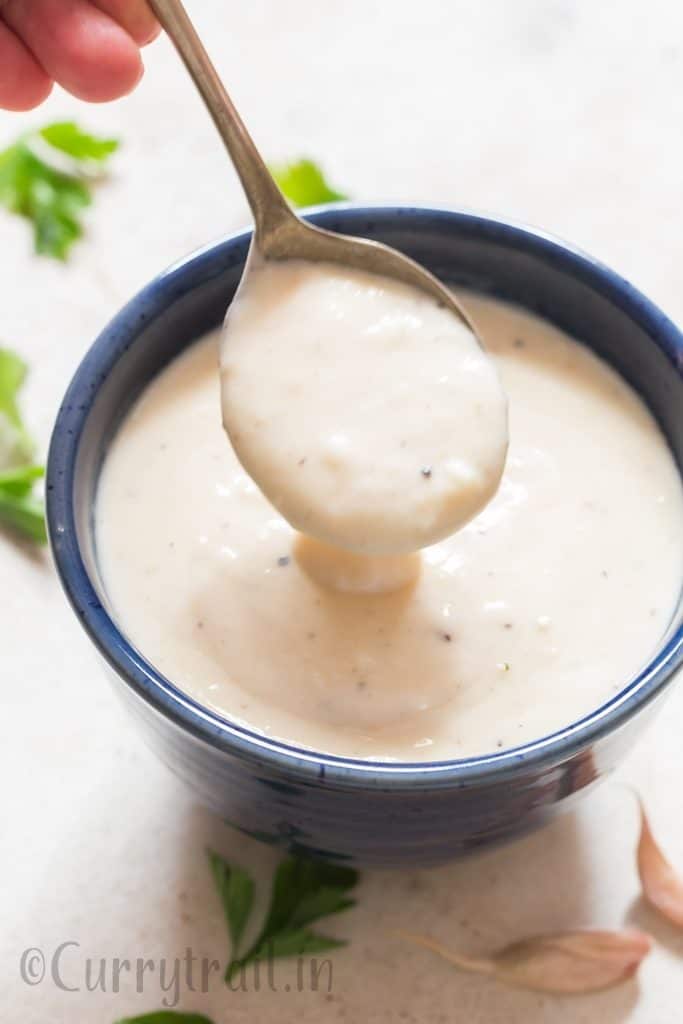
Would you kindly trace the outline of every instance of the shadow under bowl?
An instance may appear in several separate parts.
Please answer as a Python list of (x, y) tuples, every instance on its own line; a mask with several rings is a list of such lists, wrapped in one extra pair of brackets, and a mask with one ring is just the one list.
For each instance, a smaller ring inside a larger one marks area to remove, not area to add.
[[(362, 762), (298, 749), (235, 725), (199, 704), (156, 670), (128, 641), (108, 612), (95, 555), (92, 512), (99, 471), (108, 445), (123, 416), (150, 380), (185, 347), (221, 322), (241, 276), (251, 235), (244, 233), (213, 244), (181, 261), (145, 287), (104, 330), (79, 366), (60, 409), (51, 442), (47, 476), (47, 518), (53, 554), (65, 591), (88, 635), (108, 665), (121, 694), (163, 760), (223, 819), (255, 837), (300, 852), (363, 864), (413, 866), (433, 864), (517, 835), (537, 826), (612, 769), (639, 734), (683, 659), (681, 610), (647, 666), (611, 701), (563, 730), (522, 747), (459, 761), (409, 764)], [(653, 304), (612, 271), (550, 236), (513, 224), (464, 212), (404, 207), (377, 208), (342, 206), (311, 213), (310, 220), (328, 229), (376, 239), (407, 253), (445, 281), (519, 303), (584, 342), (613, 366), (643, 396), (666, 436), (680, 468), (683, 464), (683, 338), (678, 330)]]

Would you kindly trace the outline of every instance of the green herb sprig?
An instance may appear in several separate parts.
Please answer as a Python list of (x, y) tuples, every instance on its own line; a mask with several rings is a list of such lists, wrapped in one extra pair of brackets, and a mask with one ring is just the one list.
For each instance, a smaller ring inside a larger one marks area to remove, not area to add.
[(167, 1010), (153, 1012), (132, 1018), (127, 1018), (119, 1020), (116, 1024), (213, 1024), (213, 1022), (203, 1015), (178, 1011)]
[(270, 170), (283, 193), (295, 206), (303, 207), (344, 200), (349, 197), (337, 191), (329, 185), (319, 165), (306, 157), (299, 160), (284, 164), (270, 166)]
[[(37, 131), (23, 135), (12, 145), (0, 153), (0, 203), (10, 211), (29, 220), (33, 226), (35, 252), (65, 261), (73, 244), (84, 233), (81, 218), (83, 210), (92, 202), (93, 169), (101, 171), (107, 159), (119, 146), (118, 140), (95, 137), (81, 130), (73, 121), (50, 124)], [(67, 164), (66, 168), (59, 166), (51, 158), (52, 151)]]
[(286, 858), (278, 865), (274, 877), (269, 908), (258, 935), (246, 951), (240, 953), (241, 942), (253, 908), (254, 882), (247, 872), (232, 865), (217, 853), (209, 851), (209, 863), (222, 904), (232, 944), (232, 955), (224, 976), (227, 984), (247, 965), (262, 960), (316, 953), (346, 945), (344, 941), (321, 934), (311, 929), (310, 925), (321, 918), (344, 911), (356, 903), (346, 894), (357, 884), (358, 874), (355, 870), (294, 856)]
[(22, 533), (37, 543), (46, 543), (46, 533), (43, 501), (34, 495), (34, 485), (44, 474), (44, 467), (33, 462), (34, 442), (23, 424), (18, 403), (18, 394), (24, 382), (27, 371), (26, 365), (20, 357), (9, 349), (0, 348), (0, 523)]

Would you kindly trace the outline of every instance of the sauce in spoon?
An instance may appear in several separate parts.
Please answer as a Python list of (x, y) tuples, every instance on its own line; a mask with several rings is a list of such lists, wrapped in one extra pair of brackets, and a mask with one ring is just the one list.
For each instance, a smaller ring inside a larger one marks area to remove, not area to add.
[[(280, 263), (265, 260), (251, 268), (229, 311), (220, 347), (223, 421), (239, 460), (269, 500), (295, 528), (330, 546), (374, 558), (368, 572), (381, 590), (381, 557), (409, 554), (458, 530), (487, 504), (498, 488), (507, 452), (507, 402), (495, 367), (466, 324), (426, 295), (398, 281), (332, 264), (290, 260)], [(409, 574), (392, 559), (389, 584)], [(351, 576), (365, 589), (361, 562), (355, 561)], [(326, 552), (328, 570), (335, 558)]]

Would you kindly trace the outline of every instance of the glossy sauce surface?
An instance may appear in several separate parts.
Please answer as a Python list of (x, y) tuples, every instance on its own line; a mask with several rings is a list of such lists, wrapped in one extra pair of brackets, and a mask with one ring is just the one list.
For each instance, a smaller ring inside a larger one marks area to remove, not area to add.
[(220, 420), (217, 336), (198, 343), (166, 369), (140, 399), (115, 439), (103, 469), (96, 510), (98, 558), (114, 616), (135, 645), (178, 686), (231, 719), (294, 744), (354, 757), (415, 761), (481, 754), (541, 737), (592, 711), (622, 688), (651, 654), (667, 627), (677, 601), (683, 573), (683, 494), (674, 461), (653, 419), (633, 391), (589, 351), (548, 324), (512, 306), (469, 295), (463, 297), (497, 366), (510, 401), (510, 449), (501, 485), (493, 501), (461, 531), (422, 552), (422, 571), (414, 584), (385, 595), (336, 593), (314, 582), (294, 557), (294, 532), (257, 489), (227, 444)]
[(408, 554), (455, 532), (487, 504), (499, 485), (507, 449), (507, 402), (494, 364), (469, 328), (456, 314), (411, 287), (382, 277), (329, 264), (294, 261), (257, 263), (251, 265), (227, 314), (220, 350), (223, 420), (239, 460), (274, 506), (301, 532), (342, 549), (368, 555)]

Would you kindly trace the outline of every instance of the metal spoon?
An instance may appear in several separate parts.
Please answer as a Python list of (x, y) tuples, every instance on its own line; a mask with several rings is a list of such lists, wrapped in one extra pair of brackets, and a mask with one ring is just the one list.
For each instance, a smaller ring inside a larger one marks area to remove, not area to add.
[(376, 242), (334, 233), (310, 225), (293, 212), (271, 175), (225, 89), (183, 5), (180, 0), (149, 0), (150, 7), (171, 39), (203, 99), (226, 146), (243, 187), (254, 217), (255, 227), (252, 245), (263, 258), (275, 260), (297, 259), (337, 263), (397, 280), (417, 288), (433, 297), (439, 304), (448, 308), (472, 330), (469, 319), (449, 290), (420, 265), (392, 248)]

